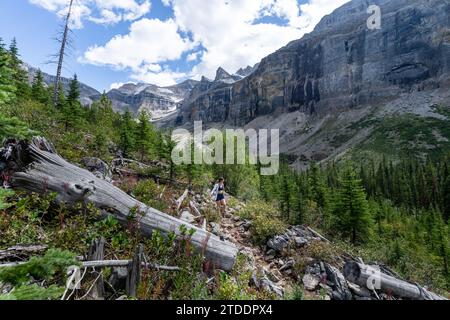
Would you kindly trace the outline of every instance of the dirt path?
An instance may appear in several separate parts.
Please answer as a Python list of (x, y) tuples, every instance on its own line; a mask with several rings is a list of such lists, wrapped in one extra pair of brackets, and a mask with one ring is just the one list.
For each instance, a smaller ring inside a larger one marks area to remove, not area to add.
[(282, 272), (280, 269), (287, 262), (282, 259), (276, 259), (272, 256), (267, 256), (264, 251), (260, 246), (256, 246), (252, 243), (249, 228), (249, 222), (242, 219), (237, 215), (237, 211), (231, 208), (229, 208), (224, 218), (222, 219), (220, 224), (221, 234), (226, 241), (230, 241), (236, 245), (240, 252), (246, 255), (252, 263), (254, 269), (259, 275), (266, 276), (274, 285), (282, 289), (283, 292), (289, 291), (292, 287), (293, 279), (287, 274)]

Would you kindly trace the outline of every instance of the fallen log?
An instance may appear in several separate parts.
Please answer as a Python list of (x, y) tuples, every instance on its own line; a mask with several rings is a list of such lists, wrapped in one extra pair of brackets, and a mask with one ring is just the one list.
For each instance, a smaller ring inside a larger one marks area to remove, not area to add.
[[(100, 268), (121, 267), (128, 267), (134, 260), (102, 260), (100, 261), (86, 261), (79, 263), (81, 264), (80, 268), (82, 269), (97, 268), (102, 269)], [(173, 272), (182, 270), (181, 268), (174, 266), (167, 266), (149, 263), (142, 262), (142, 267), (149, 269), (160, 271), (169, 271)], [(28, 262), (14, 262), (10, 263), (0, 264), (0, 269), (3, 268), (13, 267), (25, 264)]]
[(178, 236), (182, 236), (180, 226), (196, 231), (191, 238), (191, 243), (199, 252), (203, 252), (208, 260), (216, 267), (229, 272), (233, 267), (236, 259), (237, 249), (232, 243), (222, 241), (216, 236), (206, 231), (163, 213), (138, 201), (110, 183), (98, 178), (93, 174), (70, 163), (57, 154), (56, 149), (44, 138), (36, 137), (30, 142), (9, 140), (3, 149), (0, 149), (0, 163), (9, 177), (9, 184), (14, 188), (41, 194), (52, 192), (56, 193), (58, 202), (70, 205), (78, 203), (89, 203), (115, 217), (124, 225), (128, 225), (134, 214), (141, 231), (145, 236), (151, 236), (154, 231), (158, 230), (164, 235), (174, 232)]
[(0, 250), (0, 261), (2, 260), (17, 259), (21, 259), (28, 256), (32, 254), (35, 254), (47, 250), (47, 246), (43, 245), (30, 245), (26, 246), (18, 245), (4, 250)]
[(187, 188), (182, 195), (177, 201), (176, 199), (176, 207), (177, 211), (179, 211), (181, 207), (181, 206), (188, 195), (189, 191)]
[(365, 287), (371, 290), (375, 289), (390, 295), (405, 299), (418, 300), (447, 300), (447, 299), (434, 293), (430, 292), (426, 289), (418, 285), (407, 282), (386, 274), (374, 266), (366, 265), (351, 261), (346, 263), (344, 269), (344, 275), (347, 280), (360, 286)]

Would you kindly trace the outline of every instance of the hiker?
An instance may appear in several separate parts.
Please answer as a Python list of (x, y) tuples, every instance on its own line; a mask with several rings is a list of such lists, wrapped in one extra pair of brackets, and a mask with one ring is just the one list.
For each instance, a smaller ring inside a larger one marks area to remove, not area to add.
[(226, 210), (225, 190), (224, 185), (224, 178), (220, 178), (216, 184), (215, 184), (213, 189), (211, 193), (211, 195), (215, 200), (220, 213), (222, 217), (224, 217)]

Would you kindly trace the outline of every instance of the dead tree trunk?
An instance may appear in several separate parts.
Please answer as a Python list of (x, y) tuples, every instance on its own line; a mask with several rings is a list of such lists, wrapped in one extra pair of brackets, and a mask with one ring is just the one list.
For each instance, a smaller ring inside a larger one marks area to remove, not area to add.
[(180, 227), (184, 225), (188, 229), (193, 229), (195, 232), (191, 239), (192, 245), (200, 252), (204, 252), (206, 258), (212, 262), (214, 266), (229, 272), (234, 265), (238, 249), (231, 243), (222, 241), (216, 236), (199, 228), (147, 206), (128, 195), (124, 192), (106, 181), (98, 178), (88, 171), (80, 168), (68, 162), (58, 155), (51, 144), (43, 138), (35, 137), (31, 143), (10, 141), (0, 151), (0, 167), (6, 175), (10, 176), (9, 181), (11, 187), (41, 194), (52, 192), (57, 193), (57, 201), (68, 204), (81, 203), (91, 203), (105, 213), (113, 216), (126, 226), (129, 222), (131, 212), (137, 212), (136, 219), (141, 231), (144, 235), (150, 236), (156, 229), (166, 235), (171, 232), (181, 237)]
[(389, 295), (406, 299), (419, 300), (446, 300), (446, 299), (434, 293), (430, 292), (424, 288), (418, 285), (407, 282), (386, 274), (382, 272), (375, 267), (370, 266), (354, 262), (347, 262), (344, 268), (344, 274), (347, 280), (360, 286), (365, 287), (372, 287), (377, 290), (379, 290)]
[[(89, 250), (88, 257), (88, 261), (100, 261), (104, 260), (104, 253), (105, 239), (101, 238), (93, 241)], [(99, 299), (103, 299), (105, 294), (104, 283), (103, 274), (102, 276), (102, 271), (97, 271), (92, 274), (92, 278), (97, 282), (93, 285), (92, 290), (89, 295), (94, 299), (98, 300)]]
[(61, 41), (61, 45), (59, 53), (58, 63), (57, 70), (54, 87), (54, 92), (53, 101), (55, 106), (57, 105), (58, 101), (58, 94), (60, 87), (59, 87), (61, 76), (64, 56), (65, 56), (66, 45), (70, 29), (69, 28), (70, 19), (72, 11), (73, 4), (73, 0), (70, 0), (70, 2), (64, 28), (63, 35)]
[(132, 261), (129, 266), (128, 275), (126, 283), (126, 291), (128, 296), (133, 297), (137, 297), (138, 287), (140, 282), (141, 270), (143, 259), (143, 245), (141, 244), (138, 248), (136, 252)]

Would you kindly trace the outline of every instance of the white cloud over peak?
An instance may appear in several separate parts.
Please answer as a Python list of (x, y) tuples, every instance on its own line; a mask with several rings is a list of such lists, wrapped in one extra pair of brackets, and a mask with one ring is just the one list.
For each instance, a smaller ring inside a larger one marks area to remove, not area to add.
[[(75, 29), (79, 29), (83, 27), (83, 22), (87, 20), (99, 24), (114, 24), (123, 21), (133, 21), (142, 17), (150, 11), (151, 7), (150, 0), (75, 0), (73, 6), (73, 10), (71, 18), (71, 26)], [(62, 17), (67, 16), (69, 1), (67, 0), (29, 0), (30, 3), (41, 7)]]
[[(144, 18), (133, 23), (128, 34), (116, 36), (104, 45), (91, 47), (84, 53), (83, 61), (99, 65), (109, 65), (119, 69), (131, 69), (131, 79), (163, 85), (169, 85), (188, 77), (199, 79), (203, 75), (213, 79), (218, 67), (222, 67), (229, 72), (234, 72), (240, 68), (256, 64), (263, 58), (293, 40), (301, 38), (304, 34), (311, 31), (321, 18), (350, 0), (310, 0), (304, 4), (299, 4), (298, 0), (161, 0), (164, 5), (172, 8), (174, 16), (166, 21)], [(169, 61), (194, 66), (189, 71), (183, 72), (160, 66)], [(112, 10), (105, 6), (104, 10)], [(111, 15), (110, 20), (115, 18)]]

